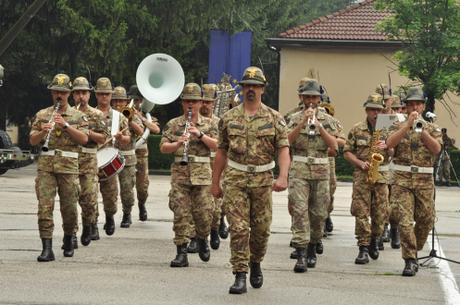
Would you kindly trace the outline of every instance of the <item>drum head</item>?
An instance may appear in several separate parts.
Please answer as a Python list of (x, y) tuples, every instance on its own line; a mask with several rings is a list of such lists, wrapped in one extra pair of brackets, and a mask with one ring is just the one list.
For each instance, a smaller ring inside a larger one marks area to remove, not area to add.
[(112, 147), (108, 147), (102, 149), (97, 152), (97, 164), (98, 168), (102, 167), (110, 163), (118, 154), (118, 149)]

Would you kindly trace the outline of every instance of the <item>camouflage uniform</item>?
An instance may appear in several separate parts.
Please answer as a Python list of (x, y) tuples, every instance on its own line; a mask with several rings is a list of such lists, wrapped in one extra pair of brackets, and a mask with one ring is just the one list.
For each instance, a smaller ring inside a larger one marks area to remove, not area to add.
[[(213, 203), (209, 194), (211, 181), (210, 150), (203, 142), (198, 139), (191, 139), (189, 143), (189, 164), (180, 166), (179, 162), (183, 155), (183, 146), (174, 153), (176, 161), (171, 166), (171, 189), (169, 195), (169, 208), (173, 211), (174, 215), (173, 231), (175, 232), (174, 243), (178, 245), (188, 244), (189, 238), (190, 224), (192, 220), (195, 224), (196, 236), (201, 239), (206, 239), (210, 232)], [(163, 143), (171, 143), (175, 142), (183, 135), (186, 122), (185, 116), (180, 116), (169, 121), (163, 131), (160, 147)], [(199, 115), (196, 127), (205, 134), (213, 138), (217, 138), (217, 127), (213, 121), (200, 115)]]
[(255, 115), (250, 117), (244, 113), (243, 105), (238, 106), (225, 113), (219, 124), (219, 148), (227, 152), (228, 164), (224, 173), (224, 189), (223, 208), (228, 220), (231, 239), (230, 245), (231, 249), (231, 261), (234, 273), (248, 272), (248, 262), (260, 263), (263, 259), (266, 252), (272, 217), (272, 192), (273, 174), (270, 169), (260, 172), (243, 171), (232, 167), (231, 161), (241, 165), (260, 166), (271, 164), (278, 148), (289, 146), (287, 132), (284, 120), (280, 114), (262, 103), (261, 107)]
[[(327, 214), (330, 198), (329, 188), (330, 168), (327, 150), (329, 148), (316, 130), (314, 135), (309, 135), (308, 127), (301, 130), (299, 135), (291, 145), (291, 152), (293, 161), (289, 173), (289, 199), (288, 208), (292, 217), (292, 221), (291, 230), (293, 235), (292, 242), (293, 246), (297, 248), (305, 248), (309, 242), (312, 244), (318, 243), (322, 237), (322, 226)], [(329, 134), (336, 136), (338, 133), (334, 119), (329, 115), (323, 111), (316, 110), (316, 119), (322, 124)], [(288, 127), (290, 132), (301, 123), (304, 115), (303, 111), (299, 111), (291, 117)]]
[[(423, 144), (420, 139), (420, 134), (411, 129), (395, 148), (393, 160), (394, 164), (393, 179), (393, 183), (391, 193), (391, 201), (397, 208), (399, 223), (403, 259), (416, 259), (418, 251), (422, 249), (433, 226), (435, 217), (434, 200), (434, 196), (433, 165), (435, 157)], [(425, 129), (428, 133), (440, 143), (442, 143), (441, 132), (438, 126), (427, 122)], [(426, 173), (419, 173), (426, 167)], [(397, 125), (389, 131), (397, 130)]]
[[(386, 216), (386, 208), (388, 205), (388, 158), (385, 153), (379, 151), (380, 154), (384, 155), (385, 161), (379, 167), (380, 176), (374, 184), (367, 182), (368, 171), (364, 171), (356, 167), (353, 174), (353, 187), (352, 202), (350, 211), (355, 218), (355, 234), (358, 241), (358, 246), (369, 246), (371, 238), (377, 239), (383, 234), (383, 228)], [(344, 152), (351, 152), (360, 160), (365, 162), (369, 160), (369, 152), (372, 142), (372, 138), (375, 132), (367, 122), (356, 123), (350, 131), (344, 148)], [(386, 138), (386, 132), (382, 132), (378, 140)], [(372, 222), (369, 225), (369, 216)]]
[[(77, 207), (79, 188), (78, 176), (79, 172), (78, 159), (79, 146), (70, 137), (66, 132), (56, 124), (50, 134), (49, 147), (49, 152), (42, 152), (38, 159), (37, 172), (37, 176), (35, 182), (35, 186), (38, 202), (38, 222), (41, 239), (52, 239), (54, 224), (53, 219), (54, 201), (57, 188), (60, 200), (60, 208), (62, 216), (64, 234), (69, 236), (73, 234), (78, 222)], [(65, 121), (74, 127), (86, 133), (88, 124), (85, 116), (80, 112), (72, 108), (68, 105), (66, 111), (61, 114)], [(36, 115), (31, 130), (31, 134), (40, 131), (42, 124), (48, 123), (54, 112), (54, 107), (49, 107), (39, 111)], [(42, 144), (46, 141), (43, 139)]]
[[(113, 175), (112, 177), (106, 180), (100, 182), (100, 191), (102, 195), (105, 215), (112, 216), (117, 213), (118, 188), (117, 180), (118, 175)], [(128, 121), (121, 113), (111, 108), (105, 117), (106, 125), (110, 133), (111, 128), (112, 124), (112, 119), (115, 112), (119, 117), (119, 131), (124, 130), (122, 135), (130, 135), (128, 128)], [(111, 141), (104, 147), (113, 147), (112, 141)], [(97, 221), (98, 214), (97, 212), (96, 219)]]
[[(97, 222), (96, 216), (97, 214), (97, 195), (98, 191), (97, 188), (98, 178), (97, 174), (98, 172), (96, 152), (97, 152), (97, 143), (89, 140), (87, 144), (81, 147), (81, 150), (79, 156), (79, 172), (80, 190), (79, 203), (82, 210), (82, 221), (83, 225), (96, 224)], [(107, 135), (107, 130), (103, 114), (102, 112), (88, 105), (86, 110), (84, 113), (88, 119), (89, 129), (91, 131)]]

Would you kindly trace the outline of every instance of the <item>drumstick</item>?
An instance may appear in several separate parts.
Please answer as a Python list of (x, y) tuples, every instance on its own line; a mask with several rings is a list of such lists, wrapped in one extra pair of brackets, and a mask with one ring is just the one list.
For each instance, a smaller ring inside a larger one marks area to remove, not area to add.
[[(109, 137), (99, 148), (101, 148), (108, 144), (114, 137), (113, 135)], [(125, 128), (120, 131), (122, 133), (127, 130), (128, 130), (129, 126)]]

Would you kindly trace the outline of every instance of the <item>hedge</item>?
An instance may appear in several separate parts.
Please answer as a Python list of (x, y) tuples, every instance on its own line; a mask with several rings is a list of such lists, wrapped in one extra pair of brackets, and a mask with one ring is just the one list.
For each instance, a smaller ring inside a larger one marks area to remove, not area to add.
[[(149, 155), (149, 167), (151, 172), (157, 174), (169, 174), (170, 169), (170, 165), (173, 161), (173, 154), (162, 154), (159, 150), (159, 144), (161, 139), (161, 135), (150, 135), (148, 139)], [(339, 179), (349, 181), (352, 176), (353, 171), (353, 167), (343, 158), (343, 154), (341, 152), (336, 159), (336, 173)], [(460, 173), (460, 150), (454, 150), (450, 152), (451, 160), (457, 174), (458, 176)], [(451, 169), (451, 180), (456, 180), (452, 170)]]

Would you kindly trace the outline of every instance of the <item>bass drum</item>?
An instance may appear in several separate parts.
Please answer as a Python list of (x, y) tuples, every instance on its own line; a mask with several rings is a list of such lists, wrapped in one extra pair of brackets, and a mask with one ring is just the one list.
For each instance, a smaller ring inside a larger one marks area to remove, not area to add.
[(122, 155), (120, 155), (118, 149), (112, 147), (108, 147), (102, 149), (97, 152), (97, 160), (99, 181), (104, 181), (119, 173), (123, 169), (125, 165), (125, 161)]

